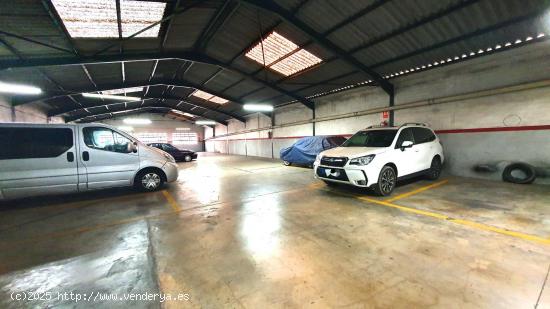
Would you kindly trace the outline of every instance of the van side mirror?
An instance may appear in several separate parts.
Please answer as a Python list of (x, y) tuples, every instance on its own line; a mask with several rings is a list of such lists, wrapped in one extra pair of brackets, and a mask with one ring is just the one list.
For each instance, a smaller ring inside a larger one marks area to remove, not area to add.
[(133, 143), (129, 143), (128, 146), (128, 153), (137, 153), (137, 145), (134, 141)]
[(405, 149), (406, 148), (411, 148), (413, 146), (413, 142), (411, 141), (403, 141), (400, 147), (403, 152)]

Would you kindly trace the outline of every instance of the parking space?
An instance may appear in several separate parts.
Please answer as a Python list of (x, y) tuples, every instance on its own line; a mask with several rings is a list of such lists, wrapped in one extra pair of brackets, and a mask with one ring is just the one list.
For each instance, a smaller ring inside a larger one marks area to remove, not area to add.
[[(391, 198), (381, 198), (364, 191), (343, 186), (332, 187), (312, 178), (312, 169), (297, 167), (283, 167), (279, 161), (223, 155), (208, 155), (195, 162), (179, 164), (181, 177), (162, 191), (138, 194), (125, 190), (115, 190), (94, 194), (24, 200), (2, 206), (0, 257), (2, 264), (0, 279), (3, 306), (10, 307), (9, 293), (20, 289), (42, 291), (75, 290), (131, 291), (145, 289), (167, 293), (185, 291), (192, 297), (187, 305), (197, 307), (257, 307), (267, 303), (276, 306), (298, 306), (305, 303), (318, 306), (386, 306), (507, 307), (548, 306), (550, 299), (544, 294), (539, 298), (550, 264), (550, 232), (548, 224), (547, 194), (543, 186), (517, 187), (492, 182), (448, 176), (437, 182), (415, 179), (400, 184)], [(476, 188), (483, 188), (492, 198), (476, 194)], [(165, 303), (167, 307), (179, 307), (179, 303)]]

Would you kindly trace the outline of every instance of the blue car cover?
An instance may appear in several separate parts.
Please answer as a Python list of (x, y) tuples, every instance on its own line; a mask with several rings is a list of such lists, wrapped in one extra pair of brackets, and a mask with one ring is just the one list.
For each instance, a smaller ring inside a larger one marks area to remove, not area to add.
[(280, 157), (283, 161), (287, 161), (294, 164), (307, 165), (313, 164), (317, 155), (321, 152), (325, 150), (340, 146), (346, 139), (340, 136), (312, 136), (310, 137), (306, 137), (299, 139), (296, 143), (289, 147), (281, 149), (280, 153)]

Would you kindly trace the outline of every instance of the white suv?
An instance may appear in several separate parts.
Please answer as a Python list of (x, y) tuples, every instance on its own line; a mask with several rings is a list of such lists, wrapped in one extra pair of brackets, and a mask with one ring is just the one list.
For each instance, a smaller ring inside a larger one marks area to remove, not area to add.
[(370, 127), (355, 134), (339, 147), (321, 152), (317, 157), (314, 163), (314, 169), (315, 177), (321, 179), (330, 185), (336, 183), (345, 183), (360, 187), (369, 187), (374, 189), (377, 194), (384, 196), (391, 194), (398, 180), (424, 174), (430, 179), (434, 180), (438, 178), (441, 172), (444, 159), (442, 146), (438, 138), (433, 131), (423, 124), (405, 124), (399, 127)]

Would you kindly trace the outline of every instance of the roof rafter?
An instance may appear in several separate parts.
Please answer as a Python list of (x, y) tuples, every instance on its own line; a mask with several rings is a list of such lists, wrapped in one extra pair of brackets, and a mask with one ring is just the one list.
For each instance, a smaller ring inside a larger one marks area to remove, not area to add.
[(335, 54), (340, 58), (344, 60), (368, 75), (379, 85), (383, 88), (385, 92), (391, 95), (394, 90), (393, 85), (386, 80), (376, 72), (352, 56), (344, 50), (324, 37), (309, 26), (294, 16), (289, 12), (273, 1), (271, 0), (243, 0), (244, 2), (277, 15), (298, 29), (306, 34), (317, 43)]
[(203, 52), (207, 47), (209, 43), (214, 37), (217, 33), (220, 28), (231, 18), (238, 8), (241, 2), (234, 0), (225, 0), (221, 6), (210, 20), (195, 43), (193, 49), (199, 52)]
[[(217, 60), (208, 56), (191, 52), (179, 52), (175, 53), (152, 53), (134, 54), (128, 55), (124, 54), (120, 55), (108, 55), (86, 58), (64, 57), (44, 58), (20, 60), (0, 60), (0, 69), (23, 67), (50, 66), (71, 65), (77, 65), (99, 63), (111, 63), (124, 61), (126, 62), (144, 60), (167, 60), (172, 59), (196, 62), (218, 66), (226, 70), (234, 72), (262, 85), (290, 97), (312, 109), (314, 108), (314, 103), (310, 100), (295, 94), (280, 87), (257, 77), (240, 69)], [(219, 95), (217, 96), (227, 97), (227, 95)]]

